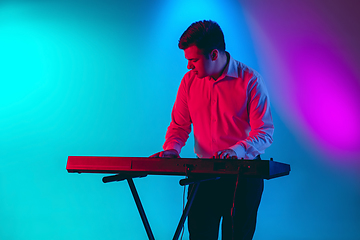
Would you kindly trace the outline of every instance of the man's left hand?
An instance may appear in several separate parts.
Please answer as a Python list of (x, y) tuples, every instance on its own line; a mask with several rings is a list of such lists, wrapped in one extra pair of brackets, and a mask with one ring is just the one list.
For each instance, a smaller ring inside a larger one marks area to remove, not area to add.
[(213, 158), (220, 159), (237, 159), (237, 155), (235, 151), (231, 149), (227, 149), (219, 151), (214, 154)]

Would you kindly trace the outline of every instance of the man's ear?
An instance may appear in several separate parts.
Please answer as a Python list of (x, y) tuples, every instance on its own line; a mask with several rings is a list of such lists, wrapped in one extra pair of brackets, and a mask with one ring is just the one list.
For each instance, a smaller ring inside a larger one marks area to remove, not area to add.
[(210, 54), (211, 60), (215, 61), (218, 57), (219, 51), (217, 49), (213, 49)]

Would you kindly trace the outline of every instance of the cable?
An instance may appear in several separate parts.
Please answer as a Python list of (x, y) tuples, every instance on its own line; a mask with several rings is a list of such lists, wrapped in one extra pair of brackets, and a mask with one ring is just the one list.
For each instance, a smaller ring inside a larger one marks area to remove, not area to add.
[[(184, 185), (183, 198), (183, 202), (182, 200), (183, 204), (183, 213), (185, 209), (185, 198), (186, 186), (188, 185)], [(186, 176), (188, 179), (188, 173), (189, 169), (188, 166), (185, 165), (185, 167), (184, 165), (185, 169)], [(184, 234), (185, 228), (184, 230), (185, 226), (184, 228), (183, 226), (181, 235), (180, 239), (182, 240)]]
[(235, 207), (236, 193), (237, 191), (238, 183), (240, 175), (240, 171), (241, 167), (239, 165), (238, 172), (235, 186), (233, 198), (233, 202), (231, 210), (231, 215), (232, 231), (232, 239), (234, 239), (234, 223)]
[[(241, 173), (241, 166), (239, 166), (238, 171), (235, 187), (234, 191), (233, 200), (233, 204), (231, 210), (231, 214), (232, 230), (232, 239), (234, 239), (234, 223), (235, 207), (235, 203), (237, 190), (239, 178)], [(256, 160), (261, 160), (261, 159), (260, 155), (258, 155), (253, 159)]]

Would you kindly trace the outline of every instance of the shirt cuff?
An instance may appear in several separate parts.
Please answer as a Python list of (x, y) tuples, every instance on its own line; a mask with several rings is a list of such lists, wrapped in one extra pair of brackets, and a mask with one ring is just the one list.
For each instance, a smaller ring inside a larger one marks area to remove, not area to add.
[(239, 144), (235, 145), (229, 148), (233, 150), (234, 150), (236, 154), (238, 159), (245, 158), (246, 151), (244, 146), (242, 144)]
[(181, 148), (180, 144), (173, 142), (175, 143), (170, 143), (163, 147), (165, 149), (163, 150), (168, 150), (173, 149), (177, 150), (177, 151), (180, 155), (181, 149)]

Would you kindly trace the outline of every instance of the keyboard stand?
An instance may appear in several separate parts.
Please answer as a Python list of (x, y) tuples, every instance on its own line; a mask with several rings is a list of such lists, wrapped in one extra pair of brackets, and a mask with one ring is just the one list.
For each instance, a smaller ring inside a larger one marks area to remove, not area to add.
[[(148, 175), (144, 174), (142, 175), (136, 174), (138, 175), (130, 174), (118, 174), (115, 175), (103, 177), (103, 182), (106, 183), (110, 182), (127, 180), (128, 183), (133, 196), (145, 229), (148, 236), (149, 240), (155, 240), (144, 210), (132, 178), (144, 177)], [(180, 220), (173, 238), (173, 240), (178, 240), (179, 237), (182, 230), (190, 209), (197, 192), (200, 183), (204, 181), (215, 180), (219, 179), (221, 177), (203, 178), (196, 178), (191, 177), (180, 180), (180, 185), (185, 186), (185, 185), (194, 184), (194, 186), (191, 191), (189, 195), (188, 200), (184, 209)]]
[(116, 181), (121, 181), (126, 179), (128, 183), (133, 196), (140, 215), (147, 234), (149, 239), (150, 240), (155, 240), (147, 218), (143, 207), (141, 202), (133, 180), (133, 178), (141, 177), (145, 177), (147, 175), (133, 175), (119, 174), (117, 175), (103, 177), (103, 181), (104, 183)]

